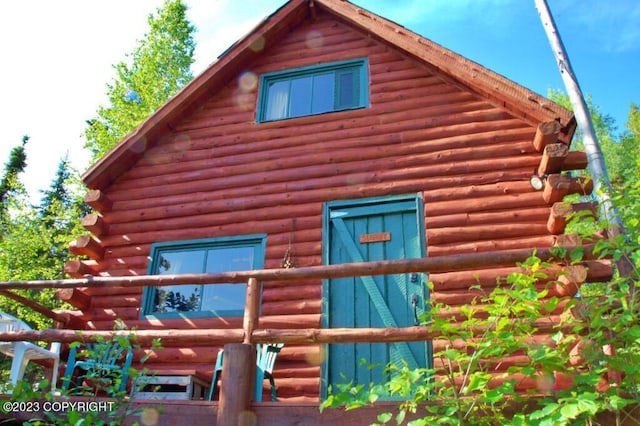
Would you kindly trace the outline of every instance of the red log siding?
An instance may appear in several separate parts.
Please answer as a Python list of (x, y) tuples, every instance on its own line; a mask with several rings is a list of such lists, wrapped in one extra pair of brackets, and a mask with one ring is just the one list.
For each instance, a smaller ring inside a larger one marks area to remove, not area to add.
[[(292, 256), (297, 267), (322, 264), (322, 206), (325, 201), (422, 192), (425, 198), (428, 256), (477, 251), (552, 245), (554, 241), (546, 229), (549, 207), (527, 181), (541, 159), (531, 146), (536, 128), (381, 43), (320, 12), (317, 19), (294, 30), (246, 70), (238, 81), (231, 81), (192, 114), (173, 124), (173, 132), (148, 149), (141, 160), (105, 191), (113, 206), (103, 214), (109, 233), (99, 238), (106, 250), (98, 266), (104, 275), (145, 274), (150, 246), (154, 242), (256, 233), (268, 234), (265, 266), (279, 268), (292, 235)], [(370, 69), (370, 108), (256, 124), (256, 79), (260, 73), (367, 56)], [(320, 327), (321, 314), (321, 284), (314, 280), (292, 290), (283, 283), (264, 284), (261, 327)], [(122, 318), (128, 326), (142, 328), (241, 327), (241, 320), (198, 319), (194, 320), (139, 320), (140, 295), (127, 290), (95, 293), (91, 306), (83, 315), (91, 328), (110, 328), (115, 318)], [(319, 347), (286, 347), (278, 361), (276, 374), (280, 397), (315, 400), (320, 388)], [(147, 367), (197, 369), (211, 373), (217, 347), (167, 348), (151, 356)], [(435, 298), (456, 306), (469, 300), (458, 291), (469, 284), (462, 278), (450, 283), (445, 274), (434, 274)], [(484, 280), (490, 288), (504, 268), (490, 271)]]

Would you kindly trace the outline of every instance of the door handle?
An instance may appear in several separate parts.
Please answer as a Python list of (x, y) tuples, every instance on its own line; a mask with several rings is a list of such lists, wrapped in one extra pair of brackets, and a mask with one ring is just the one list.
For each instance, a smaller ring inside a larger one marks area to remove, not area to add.
[(413, 307), (414, 325), (416, 325), (416, 326), (420, 324), (418, 317), (417, 310), (419, 302), (419, 297), (417, 294), (413, 294), (411, 299), (411, 303)]

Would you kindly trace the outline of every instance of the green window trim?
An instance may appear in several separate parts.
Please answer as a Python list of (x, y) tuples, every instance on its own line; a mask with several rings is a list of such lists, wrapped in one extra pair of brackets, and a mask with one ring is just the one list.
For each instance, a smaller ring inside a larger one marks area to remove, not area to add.
[[(152, 275), (187, 273), (214, 273), (238, 270), (264, 269), (264, 259), (266, 244), (266, 234), (249, 235), (178, 241), (154, 243), (151, 248), (147, 274)], [(235, 317), (244, 315), (244, 308), (246, 284), (219, 284), (201, 285), (164, 286), (148, 286), (143, 289), (140, 319), (200, 318), (215, 317)]]
[(274, 72), (263, 74), (260, 78), (260, 84), (256, 119), (259, 123), (347, 110), (363, 108), (367, 107), (369, 103), (368, 64), (365, 57), (352, 60), (328, 63)]

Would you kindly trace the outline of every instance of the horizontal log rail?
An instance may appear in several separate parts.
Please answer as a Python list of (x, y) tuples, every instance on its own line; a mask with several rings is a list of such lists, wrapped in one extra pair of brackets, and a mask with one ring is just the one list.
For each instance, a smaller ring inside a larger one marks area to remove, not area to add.
[[(57, 329), (21, 331), (8, 333), (0, 333), (0, 341), (40, 341), (69, 343), (75, 341), (84, 341), (113, 336), (134, 334), (140, 344), (149, 343), (155, 338), (161, 338), (164, 343), (201, 345), (241, 343), (250, 344), (281, 342), (290, 344), (323, 343), (386, 342), (429, 340), (435, 333), (428, 327), (383, 328), (365, 329), (259, 329), (259, 282), (271, 280), (288, 280), (295, 286), (297, 280), (305, 285), (310, 278), (328, 279), (352, 276), (377, 275), (416, 272), (443, 273), (473, 268), (487, 264), (512, 266), (534, 255), (545, 261), (554, 259), (553, 249), (523, 249), (411, 259), (339, 264), (287, 269), (269, 269), (207, 274), (154, 275), (119, 277), (86, 277), (81, 279), (28, 281), (18, 282), (0, 282), (0, 294), (9, 293), (8, 289), (35, 289), (48, 288), (71, 289), (79, 287), (88, 288), (156, 286), (231, 283), (247, 283), (243, 329), (138, 330), (134, 332), (129, 331), (85, 330), (81, 331)], [(584, 250), (587, 256), (591, 251), (593, 246), (587, 245)], [(55, 314), (57, 320), (66, 319), (65, 314)], [(540, 328), (551, 329), (549, 324), (539, 324)]]
[[(172, 346), (182, 344), (192, 346), (198, 345), (206, 346), (248, 342), (252, 344), (280, 343), (293, 344), (377, 343), (385, 343), (433, 340), (441, 336), (441, 332), (435, 332), (430, 326), (414, 326), (394, 328), (344, 328), (322, 329), (255, 329), (248, 340), (244, 329), (204, 329), (186, 330), (180, 329), (158, 330), (84, 330), (80, 331), (59, 329), (35, 330), (24, 330), (0, 333), (0, 341), (35, 341), (68, 343), (75, 342), (85, 342), (121, 336), (133, 336), (135, 342), (143, 346), (152, 343), (153, 339), (159, 338), (163, 342)], [(576, 325), (569, 322), (559, 326), (547, 320), (534, 322), (534, 326), (539, 332), (564, 331), (572, 331)], [(491, 327), (480, 326), (463, 329), (471, 335), (479, 335)]]
[[(544, 261), (554, 259), (554, 250), (548, 248), (528, 249), (493, 251), (411, 259), (348, 263), (285, 269), (269, 269), (206, 274), (150, 275), (115, 277), (90, 276), (76, 279), (19, 281), (0, 282), (0, 290), (19, 289), (68, 288), (84, 287), (88, 288), (115, 287), (171, 286), (180, 285), (235, 283), (246, 283), (251, 278), (261, 281), (277, 280), (282, 281), (292, 281), (312, 278), (329, 279), (346, 277), (379, 275), (418, 272), (438, 273), (458, 271), (488, 264), (499, 266), (513, 266), (534, 254)], [(584, 249), (585, 257), (592, 251), (593, 245), (585, 245)]]
[(166, 343), (187, 343), (191, 345), (195, 342), (199, 342), (203, 345), (235, 343), (243, 343), (245, 334), (243, 329), (206, 329), (184, 330), (179, 329), (161, 330), (79, 330), (53, 329), (46, 329), (44, 330), (23, 330), (0, 333), (0, 341), (31, 341), (60, 342), (64, 343), (93, 341), (121, 336), (135, 336), (136, 341), (142, 345), (151, 343), (154, 339), (159, 338)]

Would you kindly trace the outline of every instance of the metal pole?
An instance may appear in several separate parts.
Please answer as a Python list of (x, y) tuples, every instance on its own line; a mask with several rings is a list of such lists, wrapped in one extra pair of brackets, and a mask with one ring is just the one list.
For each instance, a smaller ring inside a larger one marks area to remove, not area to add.
[(583, 134), (583, 141), (588, 160), (589, 166), (594, 182), (594, 191), (602, 207), (602, 214), (612, 228), (611, 231), (616, 234), (623, 231), (622, 222), (610, 198), (612, 187), (609, 179), (601, 149), (594, 129), (589, 111), (576, 77), (573, 71), (555, 23), (545, 0), (534, 0), (543, 26), (558, 64), (559, 69), (574, 111), (577, 123)]

